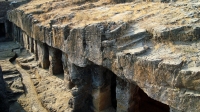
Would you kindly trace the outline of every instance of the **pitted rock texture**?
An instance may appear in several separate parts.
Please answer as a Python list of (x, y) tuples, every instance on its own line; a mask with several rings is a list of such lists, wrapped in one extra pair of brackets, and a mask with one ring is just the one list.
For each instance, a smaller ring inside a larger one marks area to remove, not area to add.
[[(114, 84), (121, 91), (118, 83), (112, 83), (108, 74), (114, 74), (118, 77), (130, 83), (125, 90), (127, 100), (131, 100), (128, 104), (124, 103), (120, 95), (115, 103), (109, 104), (109, 99), (106, 100), (111, 107), (117, 102), (116, 110), (119, 111), (121, 109), (118, 105), (122, 106), (124, 111), (129, 111), (133, 101), (132, 96), (132, 84), (139, 86), (149, 97), (170, 106), (171, 110), (182, 111), (189, 111), (196, 112), (200, 111), (199, 90), (199, 50), (199, 39), (200, 35), (199, 20), (199, 14), (198, 10), (200, 7), (199, 3), (190, 2), (160, 3), (133, 2), (124, 4), (116, 4), (112, 5), (107, 2), (97, 1), (99, 2), (90, 2), (83, 4), (78, 4), (67, 1), (54, 0), (52, 1), (37, 1), (37, 0), (8, 12), (8, 20), (13, 23), (13, 28), (12, 35), (17, 35), (13, 38), (23, 46), (31, 51), (36, 51), (39, 58), (39, 63), (42, 68), (49, 68), (52, 75), (59, 69), (54, 70), (54, 67), (61, 66), (61, 61), (63, 67), (65, 81), (69, 88), (72, 88), (72, 97), (69, 102), (70, 107), (76, 111), (80, 111), (85, 109), (102, 111), (108, 107), (100, 105), (103, 99), (105, 91), (108, 95), (111, 90), (103, 91), (107, 86), (109, 90)], [(38, 47), (34, 47), (33, 42), (37, 43)], [(96, 94), (99, 100), (95, 100)], [(54, 55), (58, 51), (58, 55)]]

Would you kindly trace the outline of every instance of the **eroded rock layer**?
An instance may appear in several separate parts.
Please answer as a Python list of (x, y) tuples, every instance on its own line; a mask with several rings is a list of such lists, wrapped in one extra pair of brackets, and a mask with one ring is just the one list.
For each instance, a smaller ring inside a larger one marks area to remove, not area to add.
[[(200, 31), (199, 22), (199, 14), (198, 10), (200, 7), (199, 3), (188, 2), (166, 3), (152, 3), (134, 2), (123, 4), (118, 4), (112, 5), (107, 2), (98, 1), (88, 2), (84, 4), (73, 4), (68, 1), (58, 0), (39, 2), (35, 0), (16, 9), (8, 11), (8, 19), (12, 27), (11, 34), (15, 41), (19, 42), (26, 49), (35, 54), (35, 59), (38, 61), (41, 68), (48, 69), (51, 75), (55, 75), (64, 74), (65, 86), (70, 89), (73, 96), (68, 103), (70, 108), (78, 112), (87, 110), (87, 112), (92, 111), (109, 111), (107, 112), (116, 111), (120, 112), (135, 111), (146, 111), (142, 106), (150, 107), (155, 110), (162, 111), (187, 111), (196, 112), (200, 111), (199, 70), (200, 55), (199, 42)], [(153, 106), (148, 105), (153, 104)]]

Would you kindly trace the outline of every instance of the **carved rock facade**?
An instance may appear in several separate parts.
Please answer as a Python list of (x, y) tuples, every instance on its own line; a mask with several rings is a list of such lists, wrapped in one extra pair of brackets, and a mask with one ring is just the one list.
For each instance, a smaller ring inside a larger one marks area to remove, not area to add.
[[(104, 111), (108, 110), (113, 111), (117, 110), (118, 112), (145, 111), (145, 107), (150, 108), (148, 102), (155, 105), (151, 106), (152, 110), (165, 111), (187, 111), (198, 112), (200, 109), (198, 105), (200, 105), (199, 94), (199, 67), (193, 64), (194, 61), (184, 61), (180, 59), (183, 55), (180, 53), (172, 52), (170, 46), (163, 44), (162, 48), (156, 50), (154, 42), (156, 41), (165, 40), (164, 36), (170, 40), (177, 41), (179, 40), (184, 41), (199, 39), (200, 28), (195, 26), (184, 28), (186, 26), (160, 30), (156, 27), (153, 31), (141, 28), (134, 24), (130, 24), (125, 22), (104, 22), (87, 25), (83, 27), (77, 27), (71, 28), (67, 25), (55, 25), (51, 22), (48, 27), (36, 22), (32, 14), (26, 14), (21, 10), (14, 9), (8, 12), (8, 19), (12, 28), (11, 34), (15, 41), (19, 42), (23, 47), (33, 52), (41, 67), (48, 70), (53, 75), (64, 73), (64, 79), (68, 88), (71, 89), (73, 96), (69, 102), (71, 108), (76, 112), (85, 111)], [(198, 48), (199, 43), (191, 42), (195, 46), (192, 48)], [(188, 57), (192, 54), (187, 54), (186, 57)], [(195, 52), (194, 56), (198, 56)], [(188, 36), (189, 33), (193, 36)]]

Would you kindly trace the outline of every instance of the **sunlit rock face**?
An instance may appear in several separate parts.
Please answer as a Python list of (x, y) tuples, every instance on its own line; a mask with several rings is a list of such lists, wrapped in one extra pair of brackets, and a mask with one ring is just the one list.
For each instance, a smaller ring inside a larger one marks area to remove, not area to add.
[[(189, 111), (196, 112), (200, 111), (199, 90), (199, 64), (200, 60), (199, 55), (199, 39), (200, 35), (199, 18), (198, 12), (195, 8), (200, 8), (199, 4), (190, 2), (164, 3), (134, 2), (130, 0), (113, 0), (112, 3), (126, 3), (124, 4), (117, 4), (111, 5), (110, 2), (88, 1), (83, 1), (69, 4), (69, 1), (61, 1), (57, 0), (48, 2), (36, 3), (34, 1), (16, 9), (8, 11), (7, 16), (13, 29), (9, 32), (14, 40), (18, 42), (25, 48), (35, 54), (35, 59), (38, 60), (39, 66), (44, 69), (48, 69), (51, 75), (64, 74), (64, 80), (67, 87), (71, 92), (73, 97), (70, 98), (69, 105), (75, 112), (88, 111), (107, 112), (117, 111), (120, 112), (144, 111), (156, 110), (160, 112), (179, 111)], [(66, 11), (65, 16), (60, 10)], [(28, 4), (35, 3), (33, 6)], [(81, 11), (82, 16), (78, 15)], [(160, 1), (163, 2), (170, 2), (168, 1)]]

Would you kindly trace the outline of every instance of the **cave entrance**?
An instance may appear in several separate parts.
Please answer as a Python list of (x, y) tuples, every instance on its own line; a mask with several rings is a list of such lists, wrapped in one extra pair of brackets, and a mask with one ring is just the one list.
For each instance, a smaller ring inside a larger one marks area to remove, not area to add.
[[(151, 98), (145, 93), (143, 91), (140, 87), (125, 79), (123, 79), (119, 77), (117, 77), (116, 80), (116, 91), (115, 89), (116, 94), (116, 98), (117, 102), (116, 111), (123, 112), (169, 112), (170, 109), (169, 106), (155, 100)], [(114, 80), (113, 78), (112, 80)]]
[(138, 87), (139, 88), (138, 90), (138, 94), (139, 96), (137, 97), (140, 97), (139, 106), (139, 112), (170, 112), (170, 109), (168, 105), (162, 103), (151, 98), (145, 93), (144, 92), (143, 90)]
[(62, 59), (62, 51), (56, 48), (54, 48), (50, 46), (49, 47), (49, 56), (50, 64), (49, 69), (50, 73), (58, 77), (59, 78), (64, 80), (64, 73)]
[[(40, 65), (40, 67), (44, 69), (48, 69), (50, 64), (49, 58), (49, 54), (48, 45), (39, 41), (37, 41), (37, 46), (38, 44), (37, 48), (38, 52), (38, 57)], [(29, 43), (28, 39), (29, 39), (27, 36), (27, 40), (28, 48), (29, 50)]]
[(7, 36), (6, 35), (5, 28), (5, 24), (4, 23), (0, 23), (0, 38)]

